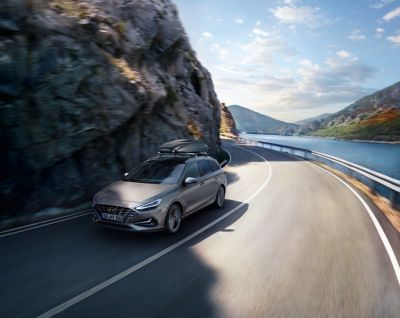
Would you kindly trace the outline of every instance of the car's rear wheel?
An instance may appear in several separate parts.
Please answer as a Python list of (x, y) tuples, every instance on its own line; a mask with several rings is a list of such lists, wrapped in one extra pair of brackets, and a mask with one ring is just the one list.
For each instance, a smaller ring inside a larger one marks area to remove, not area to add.
[(168, 210), (165, 222), (165, 229), (168, 233), (172, 234), (176, 233), (179, 229), (181, 224), (182, 218), (182, 210), (179, 204), (173, 204)]
[(223, 206), (225, 198), (225, 190), (223, 186), (220, 186), (218, 189), (215, 201), (215, 203), (214, 203), (216, 207), (221, 208)]

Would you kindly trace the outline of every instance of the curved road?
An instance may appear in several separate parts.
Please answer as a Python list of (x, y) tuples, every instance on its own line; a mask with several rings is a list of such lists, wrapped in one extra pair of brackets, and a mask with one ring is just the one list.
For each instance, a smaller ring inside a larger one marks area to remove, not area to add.
[[(88, 214), (61, 222), (16, 233), (0, 234), (0, 317), (58, 316), (63, 317), (344, 317), (400, 317), (400, 288), (394, 265), (368, 212), (356, 195), (339, 180), (311, 163), (295, 159), (286, 155), (259, 148), (233, 145), (229, 143), (224, 146), (231, 152), (232, 160), (226, 171), (230, 183), (227, 193), (227, 200), (223, 209), (206, 209), (185, 220), (182, 230), (173, 237), (162, 233), (148, 234), (136, 234), (99, 228), (91, 224), (91, 218)], [(399, 237), (395, 235), (389, 239), (397, 255), (399, 250)]]

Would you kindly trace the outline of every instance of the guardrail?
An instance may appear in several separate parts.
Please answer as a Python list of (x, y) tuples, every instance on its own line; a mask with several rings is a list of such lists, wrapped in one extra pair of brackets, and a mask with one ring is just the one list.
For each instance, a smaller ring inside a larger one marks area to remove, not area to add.
[(399, 198), (400, 200), (400, 181), (367, 168), (339, 158), (311, 150), (274, 143), (249, 139), (238, 136), (238, 140), (245, 143), (272, 150), (291, 154), (306, 160), (318, 161), (344, 173), (356, 179), (370, 188), (370, 190), (389, 199), (392, 207), (398, 209), (400, 206)]

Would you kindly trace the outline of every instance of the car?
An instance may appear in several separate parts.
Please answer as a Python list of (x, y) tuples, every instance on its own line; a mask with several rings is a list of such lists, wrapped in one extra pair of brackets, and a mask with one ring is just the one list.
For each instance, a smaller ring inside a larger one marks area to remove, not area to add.
[(208, 146), (201, 141), (177, 140), (165, 144), (160, 147), (159, 155), (146, 160), (130, 172), (125, 174), (121, 180), (113, 183), (95, 194), (92, 201), (93, 211), (93, 220), (97, 224), (109, 227), (131, 231), (144, 232), (164, 230), (172, 234), (177, 232), (181, 226), (183, 218), (212, 204), (219, 208), (223, 207), (227, 185), (227, 180), (224, 171), (216, 160), (207, 155)]

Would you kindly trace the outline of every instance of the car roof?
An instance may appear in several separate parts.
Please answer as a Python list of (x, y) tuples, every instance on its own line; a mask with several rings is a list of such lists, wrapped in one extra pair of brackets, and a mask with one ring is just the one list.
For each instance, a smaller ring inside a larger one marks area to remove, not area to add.
[(161, 156), (155, 156), (148, 159), (147, 161), (164, 161), (162, 160), (175, 161), (184, 163), (188, 163), (198, 161), (204, 159), (209, 159), (217, 161), (215, 159), (209, 156), (203, 156), (205, 155), (199, 156), (192, 156), (172, 155), (163, 155)]

